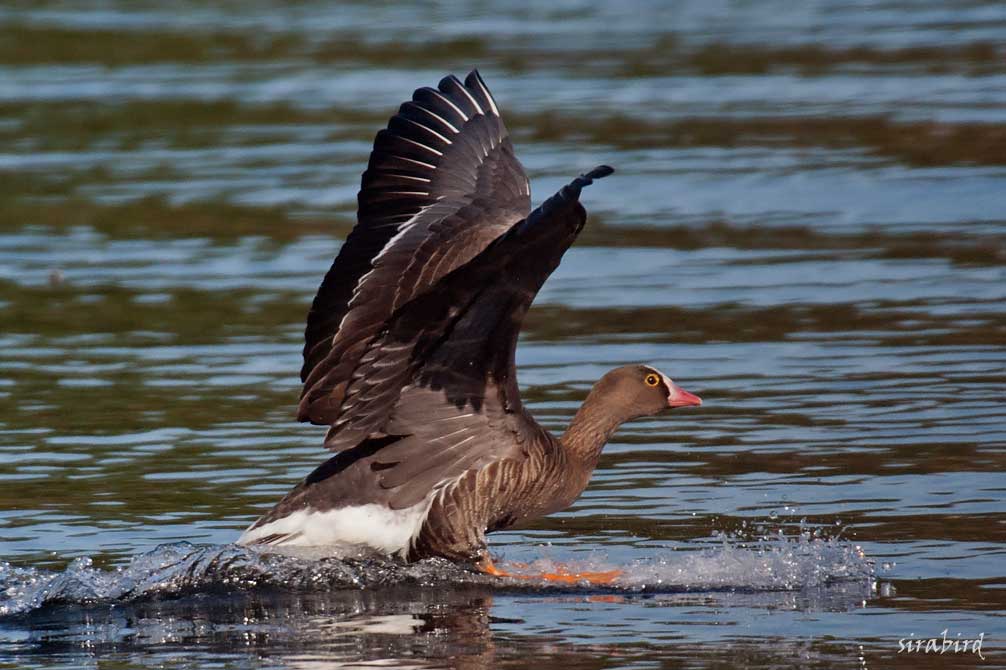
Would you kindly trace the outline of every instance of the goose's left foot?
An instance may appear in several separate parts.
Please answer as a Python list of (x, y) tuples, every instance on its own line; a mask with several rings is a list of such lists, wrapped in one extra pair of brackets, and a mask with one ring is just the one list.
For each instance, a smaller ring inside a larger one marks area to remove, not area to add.
[(496, 567), (490, 558), (486, 557), (479, 561), (476, 566), (479, 571), (493, 576), (532, 580), (541, 580), (572, 584), (578, 584), (586, 581), (592, 585), (610, 585), (623, 574), (623, 570), (618, 570), (591, 572), (575, 572), (568, 570), (564, 565), (558, 564), (556, 572), (550, 572), (534, 574), (521, 574), (509, 573)]

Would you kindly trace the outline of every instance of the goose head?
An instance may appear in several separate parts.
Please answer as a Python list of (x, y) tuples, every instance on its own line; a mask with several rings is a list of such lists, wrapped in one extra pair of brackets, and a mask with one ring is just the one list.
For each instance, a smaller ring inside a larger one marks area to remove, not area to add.
[(645, 365), (630, 365), (617, 368), (609, 372), (600, 379), (595, 388), (610, 410), (624, 420), (646, 416), (652, 416), (673, 408), (702, 405), (701, 397), (684, 390), (665, 374), (655, 368)]

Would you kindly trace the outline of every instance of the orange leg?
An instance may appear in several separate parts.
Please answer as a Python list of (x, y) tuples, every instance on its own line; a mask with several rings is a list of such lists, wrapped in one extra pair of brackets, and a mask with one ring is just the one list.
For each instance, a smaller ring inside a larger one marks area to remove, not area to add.
[(593, 585), (607, 585), (612, 583), (622, 574), (622, 570), (615, 570), (599, 572), (571, 572), (560, 566), (558, 572), (552, 573), (528, 574), (517, 574), (505, 572), (496, 567), (490, 558), (487, 556), (476, 564), (477, 569), (486, 574), (499, 577), (507, 577), (520, 579), (553, 581), (570, 584), (576, 584), (586, 581)]

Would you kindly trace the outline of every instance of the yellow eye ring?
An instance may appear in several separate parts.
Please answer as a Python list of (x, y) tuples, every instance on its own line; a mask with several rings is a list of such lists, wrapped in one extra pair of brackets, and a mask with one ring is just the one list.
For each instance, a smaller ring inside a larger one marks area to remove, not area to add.
[(656, 387), (659, 383), (659, 377), (653, 373), (647, 375), (644, 379), (645, 385), (652, 387)]

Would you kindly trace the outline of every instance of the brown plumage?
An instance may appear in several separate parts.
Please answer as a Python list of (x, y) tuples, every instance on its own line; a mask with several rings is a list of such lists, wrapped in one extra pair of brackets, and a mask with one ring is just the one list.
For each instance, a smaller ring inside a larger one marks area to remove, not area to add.
[(609, 371), (593, 388), (562, 438), (554, 438), (523, 409), (516, 380), (515, 349), (522, 320), (535, 295), (583, 227), (587, 216), (578, 199), (582, 188), (613, 171), (604, 165), (577, 178), (531, 212), (529, 187), (492, 96), (474, 70), (463, 82), (447, 76), (436, 89), (421, 88), (378, 135), (360, 191), (358, 221), (320, 287), (308, 317), (302, 374), (303, 386), (298, 418), (329, 427), (324, 446), (336, 453), (242, 535), (239, 543), (265, 545), (361, 545), (411, 559), (436, 556), (477, 563), (487, 558), (485, 535), (565, 508), (583, 492), (605, 442), (623, 421), (701, 402), (655, 369), (637, 364)]

